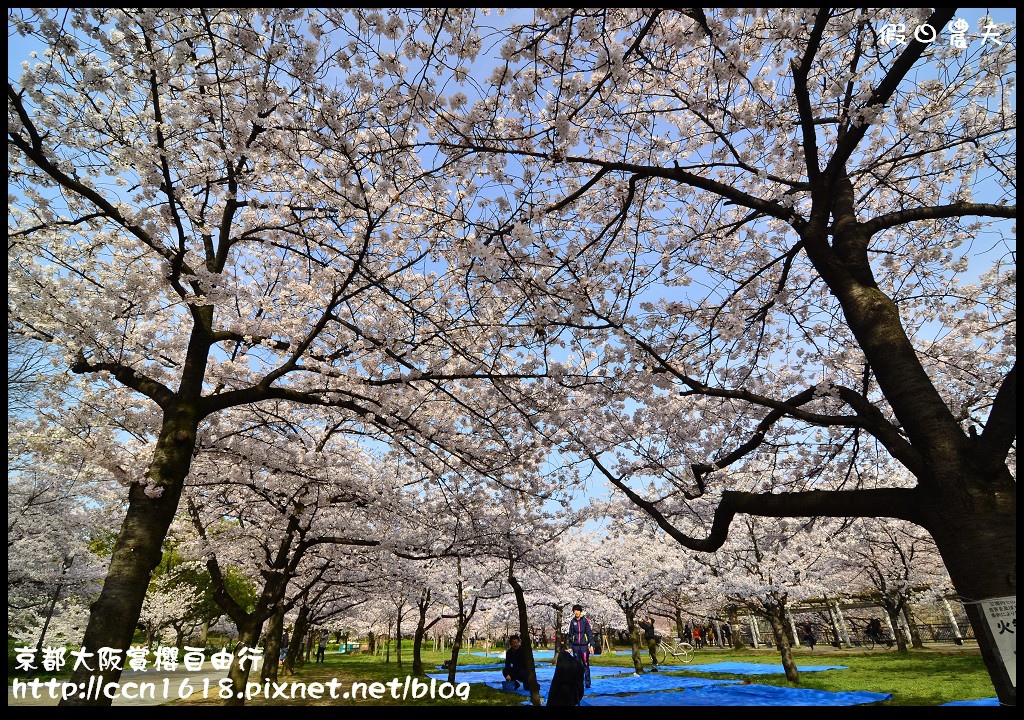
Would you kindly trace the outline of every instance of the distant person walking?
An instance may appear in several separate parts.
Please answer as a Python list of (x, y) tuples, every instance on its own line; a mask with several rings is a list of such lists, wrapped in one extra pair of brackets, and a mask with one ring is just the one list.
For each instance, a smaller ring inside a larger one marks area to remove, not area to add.
[(812, 651), (816, 642), (816, 638), (813, 623), (810, 621), (806, 621), (801, 626), (802, 639), (807, 643)]

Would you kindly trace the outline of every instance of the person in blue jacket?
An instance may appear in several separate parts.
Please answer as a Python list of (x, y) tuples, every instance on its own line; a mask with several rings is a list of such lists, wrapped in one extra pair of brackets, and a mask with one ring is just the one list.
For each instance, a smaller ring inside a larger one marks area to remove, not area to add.
[(583, 616), (583, 608), (579, 603), (572, 607), (573, 616), (569, 623), (568, 636), (568, 645), (574, 657), (581, 662), (584, 668), (584, 680), (585, 688), (591, 688), (590, 649), (594, 642), (593, 631), (589, 619)]

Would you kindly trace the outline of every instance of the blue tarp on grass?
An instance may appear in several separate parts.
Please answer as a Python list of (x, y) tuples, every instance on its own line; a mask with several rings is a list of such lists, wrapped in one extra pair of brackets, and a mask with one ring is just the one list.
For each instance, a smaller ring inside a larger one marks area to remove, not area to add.
[(592, 688), (586, 691), (586, 695), (609, 695), (627, 693), (640, 693), (687, 689), (719, 684), (739, 684), (740, 680), (721, 680), (704, 678), (657, 674), (645, 674), (641, 676), (633, 674), (593, 678)]
[[(503, 659), (505, 654), (503, 650), (494, 649), (489, 652), (478, 651), (474, 651), (468, 654), (483, 657), (495, 657)], [(533, 651), (534, 659), (554, 659), (554, 650), (534, 649)]]
[[(679, 666), (674, 666), (673, 669), (701, 672), (708, 672), (742, 674), (784, 674), (785, 670), (782, 664), (751, 663), (745, 662), (720, 662), (716, 663)], [(847, 669), (847, 666), (831, 665), (801, 665), (796, 668), (801, 672), (812, 672), (836, 669)]]
[(990, 698), (984, 698), (972, 700), (956, 701), (945, 703), (941, 706), (999, 706), (999, 702), (997, 697), (992, 697)]
[(812, 689), (793, 688), (748, 684), (704, 685), (699, 688), (681, 691), (636, 693), (631, 695), (602, 695), (586, 694), (582, 702), (582, 706), (846, 706), (871, 704), (891, 699), (893, 695), (873, 692), (830, 692)]
[[(645, 693), (701, 687), (717, 684), (737, 684), (740, 680), (723, 680), (665, 675), (649, 675), (637, 676), (632, 674), (600, 677), (596, 677), (592, 676), (592, 688), (586, 690), (586, 696), (607, 695), (614, 695), (626, 693)], [(547, 684), (539, 679), (541, 697), (546, 697), (549, 690), (550, 678)], [(502, 690), (502, 682), (489, 681), (484, 684), (494, 689)], [(507, 691), (529, 696), (524, 686), (515, 691)]]
[[(491, 665), (492, 669), (467, 671), (462, 667), (457, 668), (455, 680), (456, 683), (496, 683), (499, 688), (504, 679), (502, 672), (504, 665)], [(599, 678), (607, 676), (628, 674), (632, 675), (632, 668), (597, 666), (591, 666), (591, 675), (594, 682)], [(538, 664), (535, 668), (538, 681), (546, 693), (546, 684), (550, 683), (555, 669), (554, 665)], [(440, 680), (447, 680), (447, 672), (443, 673), (428, 673), (428, 677)]]

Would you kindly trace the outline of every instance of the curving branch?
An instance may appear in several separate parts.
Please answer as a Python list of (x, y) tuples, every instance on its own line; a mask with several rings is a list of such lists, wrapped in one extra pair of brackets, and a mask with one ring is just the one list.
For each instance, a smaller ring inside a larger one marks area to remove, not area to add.
[(70, 368), (73, 373), (84, 374), (103, 372), (108, 372), (126, 387), (133, 389), (151, 399), (165, 410), (176, 396), (171, 390), (159, 382), (137, 372), (133, 369), (118, 363), (106, 362), (89, 362), (85, 357), (83, 352), (79, 351), (77, 358)]
[(862, 229), (872, 235), (880, 231), (917, 221), (959, 217), (970, 215), (1006, 218), (1017, 218), (1016, 206), (1001, 205), (986, 203), (975, 203), (963, 202), (946, 205), (912, 208), (883, 214), (861, 224)]
[(601, 473), (632, 502), (654, 520), (659, 527), (684, 547), (701, 552), (714, 552), (725, 543), (731, 523), (738, 513), (761, 517), (831, 517), (840, 518), (863, 517), (892, 517), (918, 524), (922, 523), (921, 508), (923, 504), (922, 492), (918, 489), (885, 488), (856, 490), (791, 492), (782, 494), (724, 491), (715, 513), (710, 531), (704, 539), (696, 538), (681, 531), (659, 510), (656, 503), (648, 501), (629, 487), (623, 479), (612, 474), (594, 454), (588, 457)]

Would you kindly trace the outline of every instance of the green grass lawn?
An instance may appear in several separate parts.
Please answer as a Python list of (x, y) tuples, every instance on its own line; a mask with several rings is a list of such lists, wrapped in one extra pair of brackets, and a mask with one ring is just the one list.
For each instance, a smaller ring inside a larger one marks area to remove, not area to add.
[[(952, 701), (994, 697), (995, 693), (977, 647), (972, 644), (964, 647), (931, 646), (901, 654), (897, 650), (878, 649), (873, 651), (824, 648), (793, 650), (798, 665), (841, 665), (848, 669), (801, 673), (799, 687), (789, 683), (783, 674), (749, 675), (695, 673), (682, 664), (662, 668), (665, 673), (745, 680), (760, 684), (818, 689), (828, 691), (868, 691), (891, 694), (893, 699), (881, 704), (889, 706), (933, 706)], [(340, 688), (349, 688), (353, 682), (385, 683), (411, 675), (412, 653), (410, 647), (404, 649), (403, 664), (399, 668), (393, 650), (389, 662), (382, 656), (359, 653), (343, 655), (329, 653), (324, 664), (304, 664), (289, 676), (279, 677), (279, 681), (305, 683), (338, 681)], [(518, 706), (526, 699), (522, 695), (495, 690), (480, 684), (472, 684), (468, 700), (431, 698), (397, 700), (390, 698), (309, 699), (253, 698), (246, 704), (259, 705), (433, 705)], [(773, 649), (749, 649), (742, 651), (715, 648), (699, 650), (692, 664), (732, 661), (782, 664), (778, 652)], [(606, 653), (593, 659), (593, 665), (632, 667), (631, 656)], [(447, 652), (424, 651), (423, 659), (427, 672), (441, 672), (435, 669), (450, 656)], [(462, 654), (460, 665), (476, 665), (492, 662), (500, 668), (502, 661), (499, 657), (486, 658), (474, 654)], [(218, 699), (177, 701), (175, 705), (218, 704)], [(649, 659), (645, 651), (641, 656), (646, 668)], [(547, 687), (541, 686), (541, 696), (546, 695)], [(550, 661), (541, 658), (538, 665)]]
[[(866, 691), (892, 694), (893, 698), (882, 704), (894, 706), (933, 706), (959, 700), (971, 700), (996, 696), (991, 680), (976, 646), (966, 649), (927, 647), (921, 650), (911, 650), (903, 654), (893, 650), (878, 649), (873, 651), (853, 650), (793, 650), (798, 665), (841, 665), (848, 669), (800, 673), (800, 685), (789, 683), (784, 674), (758, 675), (700, 674), (706, 676), (750, 680), (759, 684), (817, 689), (831, 692)], [(750, 650), (739, 652), (724, 650), (700, 651), (692, 664), (726, 661), (755, 662), (781, 664), (781, 658), (776, 650)]]

